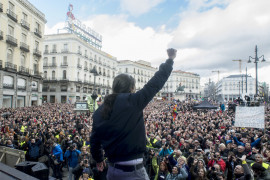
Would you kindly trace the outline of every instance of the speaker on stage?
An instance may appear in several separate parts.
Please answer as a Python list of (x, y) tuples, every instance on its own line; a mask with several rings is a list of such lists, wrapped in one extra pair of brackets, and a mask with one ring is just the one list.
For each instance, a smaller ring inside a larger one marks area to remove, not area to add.
[(49, 170), (47, 166), (43, 163), (37, 163), (36, 165), (31, 168), (32, 174), (31, 172), (32, 176), (33, 176), (41, 180), (48, 180), (49, 176)]
[(20, 163), (19, 162), (16, 166), (15, 164), (15, 169), (16, 169), (29, 175), (31, 175), (31, 168), (37, 164), (38, 162), (25, 161)]

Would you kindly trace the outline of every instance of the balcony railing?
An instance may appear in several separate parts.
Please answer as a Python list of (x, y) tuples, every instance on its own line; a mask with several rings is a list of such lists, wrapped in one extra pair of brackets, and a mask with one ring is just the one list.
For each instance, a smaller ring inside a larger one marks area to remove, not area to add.
[(49, 54), (49, 52), (50, 51), (46, 50), (45, 49), (44, 54)]
[(77, 78), (76, 80), (77, 82), (81, 82), (83, 81), (79, 78)]
[(0, 30), (0, 40), (3, 40), (3, 31)]
[(19, 66), (19, 72), (22, 73), (29, 74), (29, 69), (22, 66)]
[(37, 57), (41, 57), (41, 51), (40, 51), (37, 49), (33, 49), (33, 54), (37, 56)]
[(26, 21), (22, 19), (21, 20), (21, 26), (28, 30), (30, 29), (30, 24)]
[(26, 90), (26, 86), (23, 86), (17, 85), (17, 89), (20, 90)]
[(5, 65), (6, 70), (17, 71), (17, 65), (13, 64), (9, 62), (6, 62)]
[(69, 53), (69, 50), (67, 49), (62, 49), (61, 52), (64, 53)]
[(49, 77), (51, 78), (43, 78), (43, 82), (56, 82), (58, 80), (54, 77)]
[(52, 49), (51, 53), (57, 53), (57, 50), (56, 49)]
[(9, 84), (3, 83), (3, 88), (10, 89), (14, 89), (14, 84)]
[(50, 67), (57, 67), (57, 64), (56, 63), (52, 63), (50, 64), (43, 64), (43, 68)]
[(66, 77), (63, 77), (59, 80), (62, 81), (68, 81), (70, 80)]
[(42, 34), (40, 30), (36, 28), (35, 29), (34, 34), (40, 38), (42, 38)]
[(48, 86), (43, 86), (42, 89), (43, 92), (48, 92), (49, 88)]
[(82, 65), (78, 64), (77, 63), (77, 68), (82, 69)]
[(61, 63), (61, 67), (68, 67), (68, 64), (67, 63), (63, 63), (62, 65)]
[(32, 91), (38, 91), (38, 88), (36, 87), (32, 87)]
[(88, 58), (88, 56), (89, 55), (85, 54), (85, 58)]
[(50, 88), (50, 92), (56, 92), (56, 88)]
[(6, 42), (11, 45), (13, 46), (17, 46), (17, 39), (16, 39), (12, 36), (11, 35), (7, 35), (6, 38)]
[(0, 3), (0, 12), (3, 12), (3, 5), (4, 4)]
[(4, 61), (0, 60), (0, 69), (4, 68), (3, 67), (3, 62)]
[(87, 71), (88, 71), (88, 67), (84, 67), (84, 70)]
[(20, 43), (20, 49), (26, 52), (29, 52), (29, 45), (25, 44), (27, 43), (21, 42)]
[(82, 52), (79, 50), (76, 52), (81, 55), (82, 55)]
[(12, 10), (8, 9), (7, 10), (7, 16), (14, 21), (17, 22), (17, 16)]

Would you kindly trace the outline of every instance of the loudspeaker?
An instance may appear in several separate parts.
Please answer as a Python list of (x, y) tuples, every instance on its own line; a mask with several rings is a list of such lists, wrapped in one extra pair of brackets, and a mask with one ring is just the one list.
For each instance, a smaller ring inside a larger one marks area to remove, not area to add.
[(29, 175), (31, 175), (31, 168), (37, 164), (37, 162), (25, 161), (20, 163), (16, 165), (15, 164), (15, 169), (16, 169)]
[(33, 176), (41, 180), (48, 180), (49, 176), (49, 170), (47, 166), (43, 163), (39, 163), (37, 164), (31, 168), (32, 172), (32, 176)]

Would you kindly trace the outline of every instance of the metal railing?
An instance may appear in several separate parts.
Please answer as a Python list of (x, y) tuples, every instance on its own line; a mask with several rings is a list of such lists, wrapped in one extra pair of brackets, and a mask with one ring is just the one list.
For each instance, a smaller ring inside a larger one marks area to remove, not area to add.
[(34, 34), (40, 38), (42, 37), (42, 34), (40, 30), (36, 28), (35, 29)]
[(19, 72), (21, 72), (29, 74), (29, 69), (22, 66), (19, 66)]
[(17, 46), (17, 39), (10, 35), (6, 35), (6, 42), (10, 44), (10, 45)]
[(26, 86), (23, 86), (17, 85), (17, 89), (20, 90), (26, 90)]
[(26, 20), (22, 19), (21, 20), (21, 26), (28, 30), (30, 29), (30, 25)]
[(29, 45), (25, 44), (27, 43), (21, 42), (20, 43), (20, 49), (26, 52), (29, 52)]
[(0, 40), (3, 40), (3, 31), (0, 30)]
[(37, 49), (33, 49), (33, 54), (39, 57), (41, 57), (41, 51), (40, 51)]
[(14, 89), (14, 84), (9, 84), (3, 83), (3, 88), (10, 89)]
[(3, 12), (3, 5), (4, 4), (0, 3), (0, 12)]
[(67, 49), (62, 49), (61, 52), (64, 53), (69, 53), (69, 50)]
[(12, 10), (8, 9), (7, 10), (7, 16), (13, 20), (13, 21), (17, 22), (17, 16)]
[(5, 68), (11, 69), (17, 71), (17, 65), (14, 64), (9, 62), (5, 62)]

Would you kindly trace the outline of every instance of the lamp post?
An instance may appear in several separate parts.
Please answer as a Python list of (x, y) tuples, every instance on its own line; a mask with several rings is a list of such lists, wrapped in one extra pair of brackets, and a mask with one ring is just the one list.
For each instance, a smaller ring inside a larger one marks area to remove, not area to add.
[(257, 44), (255, 47), (255, 58), (254, 58), (250, 56), (249, 57), (248, 63), (251, 63), (251, 59), (254, 59), (255, 66), (256, 80), (256, 92), (255, 94), (257, 97), (258, 93), (258, 63), (260, 58), (263, 58), (261, 62), (265, 62), (266, 60), (264, 59), (264, 55), (263, 55), (259, 57), (258, 58), (257, 51)]
[(97, 96), (98, 98), (96, 91), (96, 76), (98, 75), (95, 65), (94, 67), (91, 71), (90, 69), (90, 73), (93, 73), (94, 75), (94, 90), (92, 96), (91, 94), (91, 98), (94, 100), (93, 109), (93, 114), (95, 112), (95, 108), (97, 107), (95, 107)]

